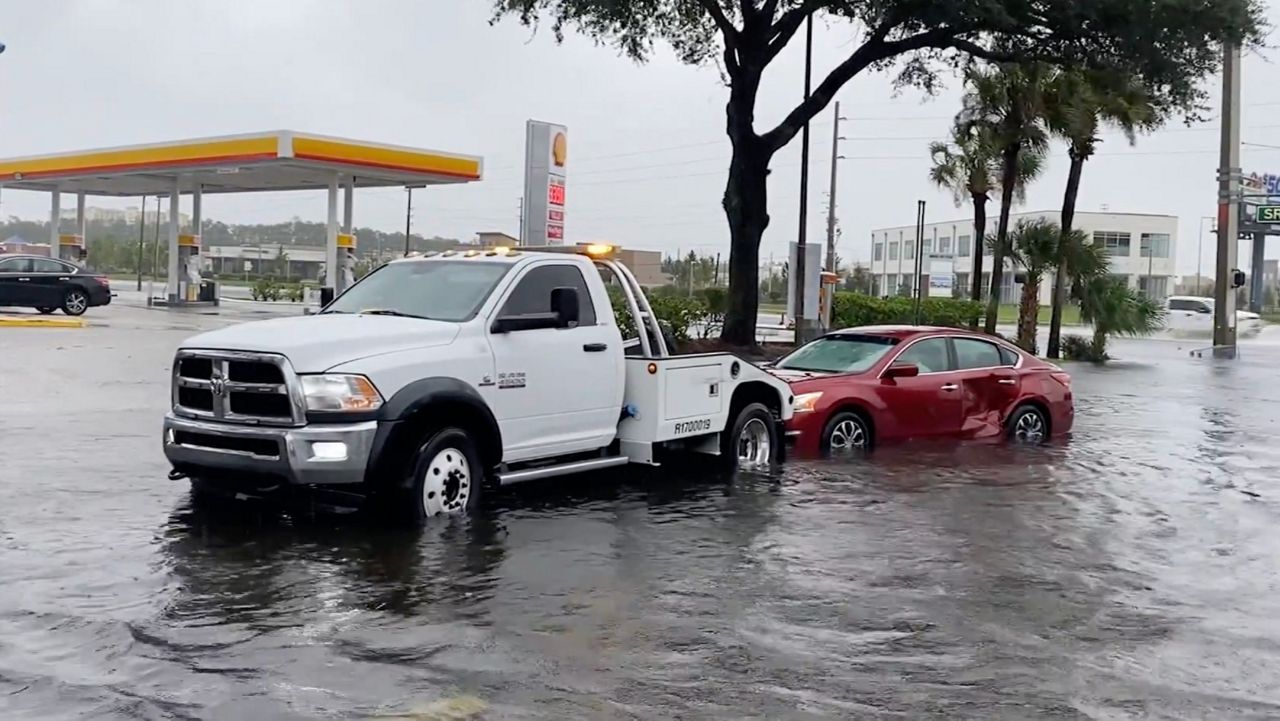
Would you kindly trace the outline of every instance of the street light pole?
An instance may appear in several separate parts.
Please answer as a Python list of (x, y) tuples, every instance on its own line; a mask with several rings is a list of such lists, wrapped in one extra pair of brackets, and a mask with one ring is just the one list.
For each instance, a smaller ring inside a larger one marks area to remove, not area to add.
[[(802, 129), (801, 154), (798, 246), (796, 262), (794, 287), (795, 291), (794, 307), (795, 311), (795, 325), (794, 338), (797, 345), (801, 345), (807, 341), (805, 312), (806, 278), (806, 236), (809, 146), (809, 123), (807, 119)], [(812, 49), (813, 32), (812, 27), (812, 13), (806, 20), (805, 66), (804, 77), (804, 100), (809, 100), (811, 93)]]

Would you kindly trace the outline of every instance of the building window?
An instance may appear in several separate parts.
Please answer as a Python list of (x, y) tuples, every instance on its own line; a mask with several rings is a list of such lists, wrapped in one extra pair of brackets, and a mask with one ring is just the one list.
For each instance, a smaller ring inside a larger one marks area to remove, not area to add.
[(1093, 233), (1093, 242), (1096, 244), (1101, 244), (1110, 255), (1126, 257), (1131, 254), (1131, 237), (1130, 233), (1106, 231), (1098, 231)]
[(928, 257), (932, 254), (933, 246), (933, 239), (929, 238), (925, 238), (922, 242), (922, 249), (923, 257)]
[(915, 241), (911, 240), (904, 241), (904, 247), (903, 260), (914, 260), (915, 256)]
[(898, 276), (895, 274), (891, 274), (887, 276), (885, 286), (885, 295), (892, 296), (897, 294)]
[(913, 277), (908, 274), (902, 274), (898, 289), (898, 293), (901, 295), (911, 295), (913, 292)]
[(1156, 300), (1163, 300), (1168, 294), (1167, 284), (1168, 280), (1168, 276), (1139, 276), (1139, 290), (1150, 298)]
[(881, 261), (883, 257), (883, 243), (879, 242), (874, 244), (873, 261)]
[(938, 246), (939, 254), (945, 257), (950, 257), (952, 252), (951, 243), (951, 239), (949, 236), (945, 236), (938, 239)]
[(969, 293), (971, 289), (970, 284), (970, 273), (956, 273), (954, 287), (959, 293), (953, 293), (953, 297), (968, 297)]
[(1169, 234), (1159, 233), (1143, 233), (1140, 237), (1140, 257), (1147, 258), (1168, 258), (1170, 249), (1170, 238)]
[(898, 260), (899, 250), (899, 244), (896, 242), (891, 242), (888, 247), (888, 260), (894, 261)]
[(957, 255), (960, 257), (969, 257), (970, 253), (970, 245), (971, 238), (967, 235), (963, 235), (957, 237)]

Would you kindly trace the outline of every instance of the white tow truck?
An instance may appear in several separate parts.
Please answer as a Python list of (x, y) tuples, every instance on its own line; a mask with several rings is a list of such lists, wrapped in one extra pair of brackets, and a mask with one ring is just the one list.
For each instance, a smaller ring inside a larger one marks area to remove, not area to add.
[[(393, 499), (415, 519), (470, 510), (486, 487), (634, 464), (660, 465), (668, 448), (712, 455), (734, 465), (765, 466), (781, 460), (783, 423), (792, 416), (793, 398), (788, 384), (731, 353), (671, 355), (662, 329), (639, 283), (608, 246), (547, 252), (503, 248), (434, 253), (390, 262), (362, 279), (316, 314), (246, 323), (198, 335), (181, 344), (172, 365), (172, 408), (164, 419), (163, 446), (175, 479), (190, 478), (194, 493), (252, 498), (297, 488)], [(616, 284), (639, 332), (625, 341), (608, 292)]]

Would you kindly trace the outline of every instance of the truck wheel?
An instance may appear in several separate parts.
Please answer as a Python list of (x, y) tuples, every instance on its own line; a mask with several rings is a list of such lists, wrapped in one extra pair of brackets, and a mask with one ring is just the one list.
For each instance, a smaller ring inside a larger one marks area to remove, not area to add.
[(741, 408), (727, 433), (722, 434), (721, 449), (722, 458), (731, 466), (741, 468), (761, 468), (770, 466), (778, 458), (779, 442), (776, 424), (768, 407), (760, 403), (752, 403)]
[(408, 505), (413, 522), (422, 522), (433, 516), (467, 513), (478, 507), (484, 483), (484, 471), (472, 440), (467, 432), (455, 427), (446, 427), (431, 434), (415, 455), (411, 464), (411, 497)]

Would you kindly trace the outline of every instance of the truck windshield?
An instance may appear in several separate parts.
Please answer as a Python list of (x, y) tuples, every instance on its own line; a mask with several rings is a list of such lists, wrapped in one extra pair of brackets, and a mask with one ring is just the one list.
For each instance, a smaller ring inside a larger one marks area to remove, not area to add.
[(431, 260), (390, 263), (367, 276), (330, 304), (322, 313), (358, 313), (405, 316), (460, 323), (473, 317), (499, 281), (511, 267), (509, 263), (478, 260)]
[(775, 367), (781, 369), (830, 373), (856, 373), (868, 370), (898, 343), (898, 339), (886, 336), (845, 334), (822, 337), (798, 349), (778, 362)]

